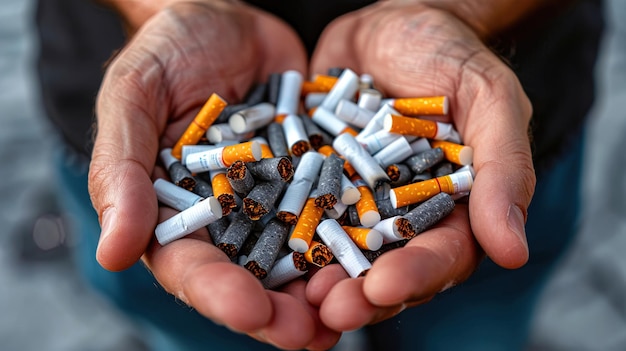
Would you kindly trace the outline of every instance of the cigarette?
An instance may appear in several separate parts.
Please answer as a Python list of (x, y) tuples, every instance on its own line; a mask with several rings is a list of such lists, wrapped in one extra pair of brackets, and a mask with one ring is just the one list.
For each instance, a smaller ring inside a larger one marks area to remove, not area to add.
[(359, 141), (362, 146), (372, 155), (378, 152), (390, 144), (399, 139), (404, 137), (402, 134), (394, 133), (389, 132), (385, 130), (380, 130), (375, 132), (364, 138)]
[(235, 258), (246, 240), (252, 231), (253, 223), (243, 211), (240, 211), (235, 214), (226, 230), (216, 242), (216, 246), (222, 250), (230, 259)]
[(309, 197), (306, 201), (304, 206), (289, 238), (288, 245), (292, 250), (303, 253), (307, 251), (315, 233), (316, 228), (321, 220), (324, 210), (321, 208), (315, 205), (315, 197)]
[(234, 191), (227, 178), (225, 170), (210, 171), (211, 184), (213, 189), (213, 194), (218, 200), (222, 207), (222, 215), (227, 216), (236, 206), (235, 200)]
[(281, 194), (285, 184), (285, 182), (279, 181), (272, 181), (270, 182), (258, 182), (243, 200), (243, 209), (250, 219), (255, 220), (259, 220), (273, 208), (278, 198)]
[(412, 156), (414, 152), (409, 141), (404, 137), (402, 137), (397, 139), (385, 147), (374, 155), (372, 156), (382, 168), (385, 168), (391, 164), (401, 162), (408, 158)]
[(351, 100), (355, 95), (359, 88), (359, 78), (356, 73), (349, 69), (344, 69), (336, 82), (320, 106), (329, 111), (334, 111), (336, 108), (340, 100), (345, 99)]
[[(393, 217), (386, 218), (382, 220), (371, 229), (373, 229), (380, 233), (382, 239), (382, 243), (381, 245), (406, 239), (401, 232), (405, 234), (407, 232), (399, 228), (399, 224), (396, 220), (403, 218), (400, 216), (391, 216)], [(408, 221), (405, 222), (408, 223)]]
[(287, 145), (285, 136), (282, 125), (275, 122), (268, 125), (267, 130), (268, 142), (271, 150), (274, 157), (290, 157), (289, 149)]
[(187, 168), (192, 172), (196, 173), (227, 168), (236, 161), (251, 162), (260, 160), (262, 155), (261, 144), (257, 141), (249, 141), (242, 143), (220, 147), (201, 152), (189, 154), (186, 159)]
[(313, 240), (310, 245), (308, 249), (304, 254), (304, 257), (306, 261), (318, 267), (323, 267), (327, 265), (334, 259), (334, 255), (328, 246), (321, 242)]
[[(304, 107), (306, 111), (319, 107), (328, 94), (324, 92), (313, 92), (306, 94), (306, 96), (304, 102)], [(304, 85), (303, 88), (304, 90)]]
[(299, 157), (311, 148), (310, 143), (301, 118), (294, 114), (288, 114), (282, 122), (282, 126), (286, 139), (287, 145), (292, 154)]
[(249, 104), (245, 103), (239, 103), (241, 104), (228, 105), (224, 107), (224, 108), (213, 123), (214, 124), (218, 124), (227, 123), (231, 115), (237, 112), (250, 106)]
[(181, 164), (185, 165), (186, 167), (186, 159), (189, 154), (207, 151), (215, 148), (218, 146), (212, 145), (185, 145), (182, 147), (181, 156), (181, 161), (180, 159)]
[(280, 90), (282, 74), (280, 73), (271, 73), (268, 78), (268, 102), (274, 105), (277, 105)]
[(244, 109), (232, 115), (228, 120), (228, 124), (234, 133), (242, 134), (255, 131), (267, 125), (273, 121), (275, 115), (276, 109), (272, 104), (265, 102)]
[(449, 110), (449, 102), (447, 96), (434, 96), (430, 97), (422, 97), (406, 98), (386, 99), (382, 102), (390, 105), (402, 114), (409, 116), (432, 115), (447, 115)]
[(350, 180), (346, 175), (342, 175), (341, 180), (341, 197), (340, 201), (346, 205), (352, 205), (356, 203), (360, 199), (361, 195), (360, 191), (357, 188)]
[(378, 111), (380, 107), (382, 98), (382, 94), (378, 90), (370, 88), (366, 88), (364, 89), (360, 89), (358, 98), (357, 102), (357, 106), (363, 109), (368, 110), (374, 112)]
[(303, 275), (307, 272), (307, 268), (306, 261), (302, 253), (292, 252), (291, 253), (277, 260), (266, 278), (262, 280), (263, 286), (267, 289), (274, 289), (294, 280)]
[(330, 140), (330, 136), (326, 132), (322, 131), (316, 123), (312, 121), (310, 117), (303, 115), (301, 118), (309, 141), (312, 148), (316, 150), (320, 148), (320, 147), (328, 142), (325, 141)]
[(365, 138), (378, 131), (383, 129), (384, 125), (384, 118), (389, 114), (400, 114), (390, 106), (385, 104), (381, 106), (372, 118), (368, 123), (356, 136), (357, 141), (362, 142)]
[(172, 148), (164, 148), (160, 153), (160, 157), (171, 179), (174, 184), (187, 190), (192, 191), (196, 185), (196, 181), (192, 175), (190, 170), (185, 167), (179, 160), (172, 155)]
[(290, 182), (294, 174), (294, 168), (290, 159), (286, 157), (273, 157), (271, 158), (263, 158), (259, 161), (245, 163), (248, 169), (255, 179), (266, 181), (275, 181), (279, 180), (285, 182)]
[(383, 240), (383, 235), (378, 231), (374, 229), (370, 228), (359, 227), (345, 226), (341, 226), (344, 230), (353, 241), (360, 249), (367, 250), (378, 250), (382, 246)]
[(220, 204), (214, 197), (210, 197), (182, 211), (170, 218), (158, 224), (155, 229), (155, 234), (158, 241), (161, 245), (165, 245), (173, 241), (181, 238), (205, 226), (214, 221), (218, 220), (222, 215), (222, 210)]
[(313, 93), (326, 93), (330, 92), (333, 87), (336, 83), (338, 79), (336, 76), (317, 74), (312, 81), (307, 81), (303, 82), (302, 87), (302, 95), (307, 96)]
[(283, 221), (290, 224), (296, 224), (314, 183), (317, 178), (322, 166), (324, 159), (323, 155), (313, 151), (309, 151), (302, 156), (293, 176), (293, 180), (287, 188), (277, 209), (277, 217)]
[(337, 221), (333, 219), (328, 219), (321, 222), (317, 227), (316, 232), (322, 240), (330, 249), (339, 262), (350, 277), (354, 278), (365, 275), (367, 271), (371, 268), (371, 264)]
[(414, 173), (419, 174), (427, 170), (441, 162), (444, 158), (444, 151), (440, 148), (433, 148), (418, 153), (406, 159), (404, 163), (409, 166)]
[(412, 173), (410, 169), (407, 164), (401, 163), (393, 163), (395, 164), (388, 165), (385, 169), (385, 171), (389, 177), (391, 181), (391, 187), (396, 187), (408, 184), (411, 181)]
[(473, 156), (473, 148), (469, 146), (459, 144), (447, 141), (437, 140), (431, 141), (431, 145), (434, 149), (438, 147), (442, 149), (445, 159), (458, 165), (464, 166), (472, 164)]
[(444, 176), (450, 174), (454, 172), (454, 167), (452, 163), (450, 162), (444, 161), (433, 167), (432, 172), (434, 177), (439, 177)]
[(429, 171), (425, 171), (420, 173), (414, 174), (413, 178), (412, 178), (410, 183), (415, 183), (427, 180), (434, 178), (431, 172)]
[(262, 279), (266, 278), (272, 267), (278, 255), (279, 251), (284, 244), (290, 229), (289, 225), (275, 218), (269, 221), (253, 248), (246, 261), (244, 267), (253, 273), (258, 279)]
[(351, 125), (361, 128), (365, 127), (372, 118), (374, 116), (375, 112), (360, 107), (355, 103), (345, 99), (339, 101), (335, 110), (335, 115), (340, 119), (346, 122)]
[(453, 194), (470, 191), (473, 183), (473, 178), (471, 172), (465, 170), (464, 172), (456, 173), (411, 184), (396, 188), (390, 190), (390, 198), (392, 205), (396, 208), (417, 203), (422, 202), (430, 198), (439, 193), (444, 192), (452, 195)]
[(213, 190), (211, 184), (203, 179), (200, 178), (199, 174), (196, 180), (196, 185), (193, 190), (193, 192), (203, 198), (206, 198), (214, 195)]
[(432, 139), (441, 140), (447, 139), (453, 129), (451, 124), (447, 123), (437, 122), (429, 120), (392, 114), (387, 114), (383, 120), (383, 129), (395, 133), (406, 135), (410, 135)]
[(374, 82), (373, 76), (369, 74), (365, 73), (364, 73), (359, 76), (359, 84), (360, 90), (371, 89), (372, 89)]
[(229, 182), (233, 190), (238, 194), (245, 197), (255, 186), (255, 180), (253, 176), (249, 171), (245, 163), (241, 161), (235, 161), (227, 170), (226, 175)]
[(170, 207), (179, 211), (183, 211), (204, 199), (204, 198), (173, 183), (160, 178), (154, 181), (153, 186), (157, 196), (158, 201)]
[(214, 123), (217, 118), (227, 104), (225, 100), (218, 95), (214, 93), (209, 98), (190, 124), (186, 130), (177, 142), (172, 149), (172, 155), (178, 159), (181, 159), (182, 145), (192, 145), (198, 142), (206, 132), (210, 125)]
[[(331, 154), (337, 154), (337, 153), (333, 148), (332, 146), (328, 145), (322, 145), (317, 151), (323, 155), (327, 157)], [(344, 171), (348, 177), (350, 177), (357, 173), (356, 172), (356, 171), (349, 162), (344, 159)]]
[(222, 236), (224, 234), (230, 223), (229, 217), (222, 217), (215, 221), (210, 223), (206, 226), (210, 237), (213, 243), (217, 243)]
[(332, 154), (325, 158), (322, 166), (318, 182), (317, 191), (317, 197), (315, 201), (317, 206), (326, 209), (331, 209), (338, 201), (341, 195), (341, 180), (343, 173), (343, 168), (344, 160), (335, 154)]
[(435, 224), (448, 215), (454, 210), (455, 204), (454, 200), (450, 194), (444, 193), (442, 192), (425, 201), (404, 215), (402, 217), (409, 222), (413, 229), (415, 234), (413, 235), (415, 236), (423, 232)]
[(357, 211), (361, 225), (370, 228), (377, 224), (381, 219), (373, 194), (369, 186), (361, 179), (357, 176), (353, 177), (353, 182), (361, 194), (360, 199), (354, 204)]
[(376, 204), (381, 218), (387, 218), (406, 214), (409, 210), (409, 206), (400, 207), (398, 208), (394, 208), (391, 202), (389, 197), (384, 198), (376, 198)]
[(314, 110), (311, 116), (312, 121), (331, 135), (336, 136), (343, 133), (348, 133), (356, 135), (356, 133), (346, 122), (337, 117), (332, 111), (320, 106)]
[(293, 70), (289, 70), (282, 73), (278, 99), (276, 103), (276, 115), (278, 116), (282, 115), (297, 114), (300, 97), (303, 78), (300, 72)]
[(346, 213), (348, 206), (340, 201), (337, 201), (333, 206), (332, 208), (324, 209), (324, 214), (325, 212), (326, 217), (338, 220)]
[[(256, 136), (252, 138), (248, 141), (255, 141), (259, 143), (261, 147), (261, 159), (270, 158), (274, 158), (274, 155), (270, 147), (268, 142), (264, 137), (260, 136)], [(251, 161), (248, 163), (253, 162), (255, 161)]]
[(355, 139), (352, 135), (345, 133), (335, 138), (333, 142), (333, 148), (351, 164), (357, 172), (365, 181), (371, 189), (375, 189), (379, 184), (390, 181), (387, 175), (385, 172), (372, 157)]
[[(230, 140), (241, 141), (246, 140), (253, 136), (253, 132), (249, 132), (242, 134), (235, 133), (232, 129), (229, 124), (225, 123), (221, 123), (219, 124), (215, 124), (209, 127), (206, 133), (206, 137), (208, 142), (214, 144), (220, 143), (226, 140)], [(181, 157), (185, 157), (183, 152)]]

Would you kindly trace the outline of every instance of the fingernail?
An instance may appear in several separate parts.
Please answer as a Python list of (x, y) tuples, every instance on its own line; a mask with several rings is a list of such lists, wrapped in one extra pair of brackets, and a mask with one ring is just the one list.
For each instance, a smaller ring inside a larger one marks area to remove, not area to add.
[(114, 207), (110, 207), (105, 210), (102, 215), (100, 242), (101, 242), (115, 229), (116, 211)]
[(508, 209), (507, 216), (507, 220), (509, 229), (515, 233), (518, 237), (521, 243), (528, 249), (528, 246), (525, 231), (525, 227), (524, 216), (522, 210), (518, 206), (511, 204)]

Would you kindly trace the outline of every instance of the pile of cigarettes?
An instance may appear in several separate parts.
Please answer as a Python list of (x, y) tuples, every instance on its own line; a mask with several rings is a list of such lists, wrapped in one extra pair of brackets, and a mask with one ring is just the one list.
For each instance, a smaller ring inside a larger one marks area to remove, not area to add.
[(267, 83), (256, 85), (241, 104), (229, 105), (216, 93), (211, 96), (175, 145), (161, 151), (160, 158), (171, 179), (156, 179), (154, 186), (159, 202), (181, 212), (157, 225), (154, 235), (162, 246), (206, 226), (213, 242), (235, 263), (244, 266), (270, 290), (305, 274), (312, 267), (322, 267), (337, 260), (351, 277), (363, 276), (371, 267), (373, 261), (386, 251), (399, 247), (452, 212), (455, 201), (468, 195), (473, 182), (472, 148), (463, 144), (452, 124), (437, 121), (437, 116), (448, 115), (449, 98), (442, 96), (388, 99), (374, 88), (371, 77), (343, 69), (305, 81), (298, 71), (288, 71), (271, 75)]

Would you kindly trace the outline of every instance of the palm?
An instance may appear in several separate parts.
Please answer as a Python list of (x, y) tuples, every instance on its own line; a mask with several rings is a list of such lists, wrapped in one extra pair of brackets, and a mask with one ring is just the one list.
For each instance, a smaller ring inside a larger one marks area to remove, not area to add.
[[(313, 303), (321, 305), (320, 316), (325, 323), (338, 330), (348, 330), (373, 321), (387, 318), (402, 306), (426, 301), (443, 288), (467, 279), (478, 263), (483, 249), (496, 263), (512, 269), (524, 264), (528, 256), (524, 238), (513, 233), (507, 223), (512, 206), (519, 207), (524, 212), (532, 196), (534, 180), (529, 144), (526, 132), (531, 112), (530, 105), (513, 73), (482, 44), (473, 32), (457, 19), (445, 13), (422, 6), (382, 2), (338, 19), (324, 32), (313, 58), (313, 71), (322, 72), (328, 67), (345, 66), (374, 77), (375, 85), (387, 95), (394, 97), (445, 95), (451, 98), (451, 119), (463, 137), (465, 143), (474, 147), (474, 166), (477, 173), (468, 208), (462, 205), (442, 225), (415, 238), (405, 248), (391, 252), (378, 260), (365, 279), (339, 281), (342, 277), (332, 272), (321, 271), (309, 284), (307, 295)], [(351, 295), (352, 305), (341, 304)], [(408, 281), (404, 277), (415, 277)]]

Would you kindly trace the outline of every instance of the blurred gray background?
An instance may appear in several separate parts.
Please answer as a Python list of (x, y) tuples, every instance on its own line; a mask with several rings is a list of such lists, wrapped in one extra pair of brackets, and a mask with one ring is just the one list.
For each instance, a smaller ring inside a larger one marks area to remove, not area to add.
[[(31, 0), (1, 0), (0, 5), (0, 186), (0, 322), (0, 349), (8, 350), (144, 350), (139, 332), (118, 312), (82, 282), (72, 264), (70, 251), (78, 238), (67, 229), (69, 220), (58, 208), (51, 167), (52, 149), (59, 142), (40, 109), (33, 72), (34, 34), (32, 26), (33, 6)], [(585, 153), (584, 204), (579, 237), (563, 259), (540, 302), (532, 330), (531, 348), (541, 350), (626, 350), (626, 242), (626, 122), (626, 28), (621, 19), (626, 17), (626, 1), (610, 0), (607, 4), (609, 30), (603, 44), (598, 71), (598, 97), (587, 132), (589, 142)]]

